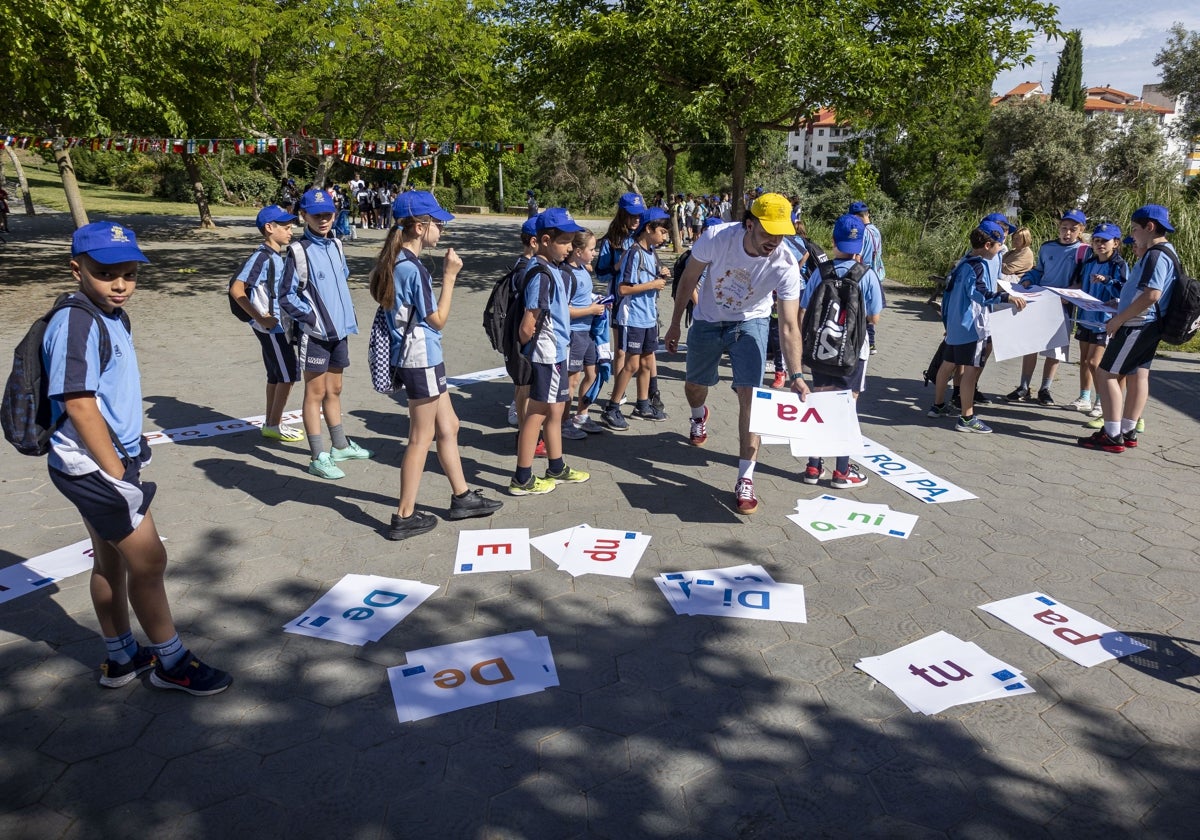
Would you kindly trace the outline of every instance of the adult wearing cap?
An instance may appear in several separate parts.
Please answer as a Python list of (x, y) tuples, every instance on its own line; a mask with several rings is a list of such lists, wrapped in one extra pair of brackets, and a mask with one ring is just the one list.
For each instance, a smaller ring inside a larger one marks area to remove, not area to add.
[(739, 400), (739, 471), (734, 493), (737, 512), (750, 515), (759, 506), (752, 481), (760, 439), (748, 429), (753, 389), (761, 386), (766, 360), (766, 347), (773, 292), (777, 300), (780, 334), (793, 390), (803, 396), (809, 393), (801, 372), (802, 343), (799, 320), (799, 301), (803, 285), (798, 261), (792, 251), (782, 245), (784, 237), (796, 234), (791, 219), (791, 205), (781, 194), (767, 193), (754, 200), (740, 225), (717, 226), (705, 232), (692, 249), (692, 255), (681, 277), (670, 325), (665, 336), (668, 352), (678, 351), (681, 319), (704, 272), (707, 278), (700, 288), (689, 331), (685, 393), (691, 410), (690, 443), (698, 447), (706, 444), (709, 412), (706, 402), (709, 388), (719, 382), (719, 363), (727, 351), (732, 363), (734, 389)]
[[(300, 203), (306, 226), (303, 236), (287, 248), (283, 277), (280, 286), (280, 304), (297, 325), (301, 333), (297, 356), (305, 387), (302, 414), (311, 454), (308, 473), (334, 481), (346, 475), (337, 462), (370, 458), (373, 453), (347, 438), (342, 424), (341, 399), (344, 369), (349, 366), (348, 336), (359, 332), (348, 285), (349, 271), (340, 241), (330, 235), (334, 219), (334, 205), (327, 192), (311, 188), (302, 195)], [(329, 429), (332, 450), (326, 453), (321, 428), (322, 416)]]
[[(1160, 205), (1146, 205), (1134, 211), (1130, 233), (1144, 254), (1131, 270), (1129, 279), (1121, 289), (1116, 313), (1106, 326), (1109, 339), (1098, 373), (1105, 426), (1092, 436), (1079, 439), (1079, 446), (1111, 452), (1120, 452), (1138, 445), (1137, 421), (1142, 415), (1149, 395), (1149, 370), (1162, 335), (1162, 318), (1169, 305), (1179, 270), (1178, 256), (1166, 236), (1176, 230), (1170, 222), (1167, 209)], [(1125, 395), (1122, 401), (1121, 377), (1125, 379)]]
[[(872, 270), (878, 278), (881, 290), (885, 272), (882, 256), (882, 237), (878, 227), (872, 224), (868, 205), (860, 200), (849, 204), (848, 214), (856, 216), (864, 223), (864, 234), (861, 250), (859, 254), (861, 263), (867, 268)], [(869, 353), (876, 353), (876, 323), (868, 322)]]
[[(1078, 275), (1087, 247), (1079, 241), (1087, 219), (1080, 210), (1073, 209), (1064, 213), (1059, 220), (1057, 239), (1045, 242), (1039, 248), (1035, 266), (1022, 277), (1021, 285), (1025, 288), (1037, 285), (1048, 288), (1066, 288), (1077, 284)], [(1044, 406), (1055, 406), (1050, 390), (1060, 362), (1066, 359), (1066, 345), (1023, 356), (1021, 376), (1018, 387), (1004, 398), (1010, 402), (1033, 402), (1031, 382), (1039, 355), (1045, 358), (1042, 380), (1035, 401)]]

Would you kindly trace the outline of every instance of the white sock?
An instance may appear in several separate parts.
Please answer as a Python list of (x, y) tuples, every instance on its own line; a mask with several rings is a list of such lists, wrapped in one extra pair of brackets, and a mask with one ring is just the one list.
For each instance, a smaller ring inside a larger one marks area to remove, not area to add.
[(1120, 422), (1120, 427), (1121, 435), (1133, 430), (1136, 426), (1136, 420), (1132, 420), (1124, 417)]
[(695, 407), (691, 409), (691, 418), (695, 420), (701, 420), (704, 418), (705, 408), (703, 405), (699, 407)]
[(1114, 439), (1121, 434), (1121, 423), (1118, 421), (1105, 421), (1104, 426), (1104, 432)]
[(754, 461), (743, 459), (739, 459), (739, 479), (745, 478), (752, 480), (756, 462)]

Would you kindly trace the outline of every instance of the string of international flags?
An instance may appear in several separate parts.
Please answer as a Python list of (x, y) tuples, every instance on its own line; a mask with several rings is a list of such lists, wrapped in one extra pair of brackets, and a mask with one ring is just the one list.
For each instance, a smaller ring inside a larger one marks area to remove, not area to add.
[[(49, 150), (56, 147), (97, 151), (208, 155), (219, 154), (224, 148), (236, 155), (277, 154), (282, 150), (287, 155), (308, 154), (338, 158), (357, 167), (384, 170), (400, 170), (431, 165), (434, 156), (452, 154), (465, 149), (524, 152), (524, 143), (479, 141), (463, 142), (446, 141), (439, 143), (426, 141), (299, 138), (157, 138), (129, 136), (107, 137), (49, 137), (30, 135), (0, 134), (0, 148), (35, 149)], [(385, 155), (410, 154), (411, 158), (403, 160), (387, 160)]]

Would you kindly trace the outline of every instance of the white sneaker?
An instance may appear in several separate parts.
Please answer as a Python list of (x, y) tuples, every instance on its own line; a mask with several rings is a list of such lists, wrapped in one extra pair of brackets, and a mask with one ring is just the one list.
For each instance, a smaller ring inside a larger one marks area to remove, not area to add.
[(1103, 412), (1102, 405), (1097, 401), (1087, 413), (1090, 418), (1098, 418), (1103, 416)]
[(1081, 412), (1090, 412), (1094, 406), (1090, 399), (1081, 396), (1069, 404), (1069, 407)]
[(508, 407), (507, 420), (508, 425), (514, 427), (518, 427), (518, 415), (515, 401), (512, 401)]

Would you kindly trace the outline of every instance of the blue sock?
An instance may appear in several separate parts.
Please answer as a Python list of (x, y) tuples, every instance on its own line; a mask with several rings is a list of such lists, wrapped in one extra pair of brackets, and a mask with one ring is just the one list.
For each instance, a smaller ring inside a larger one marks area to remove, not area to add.
[(835, 467), (836, 471), (844, 475), (848, 473), (850, 461), (849, 456), (840, 456), (836, 458)]
[(514, 480), (519, 484), (524, 484), (528, 483), (532, 476), (532, 467), (520, 467), (518, 466), (514, 474)]
[(565, 466), (563, 457), (560, 457), (555, 459), (548, 459), (548, 472), (556, 475), (562, 473)]
[(817, 457), (810, 457), (807, 462), (807, 466), (819, 469), (821, 468), (821, 459)]
[(177, 633), (169, 640), (161, 644), (154, 644), (150, 646), (157, 656), (164, 670), (170, 670), (183, 660), (188, 652), (183, 645)]
[(130, 662), (138, 650), (138, 645), (133, 636), (131, 631), (126, 631), (119, 636), (111, 638), (105, 636), (104, 640), (107, 652), (107, 658), (111, 661), (118, 664), (126, 664)]

